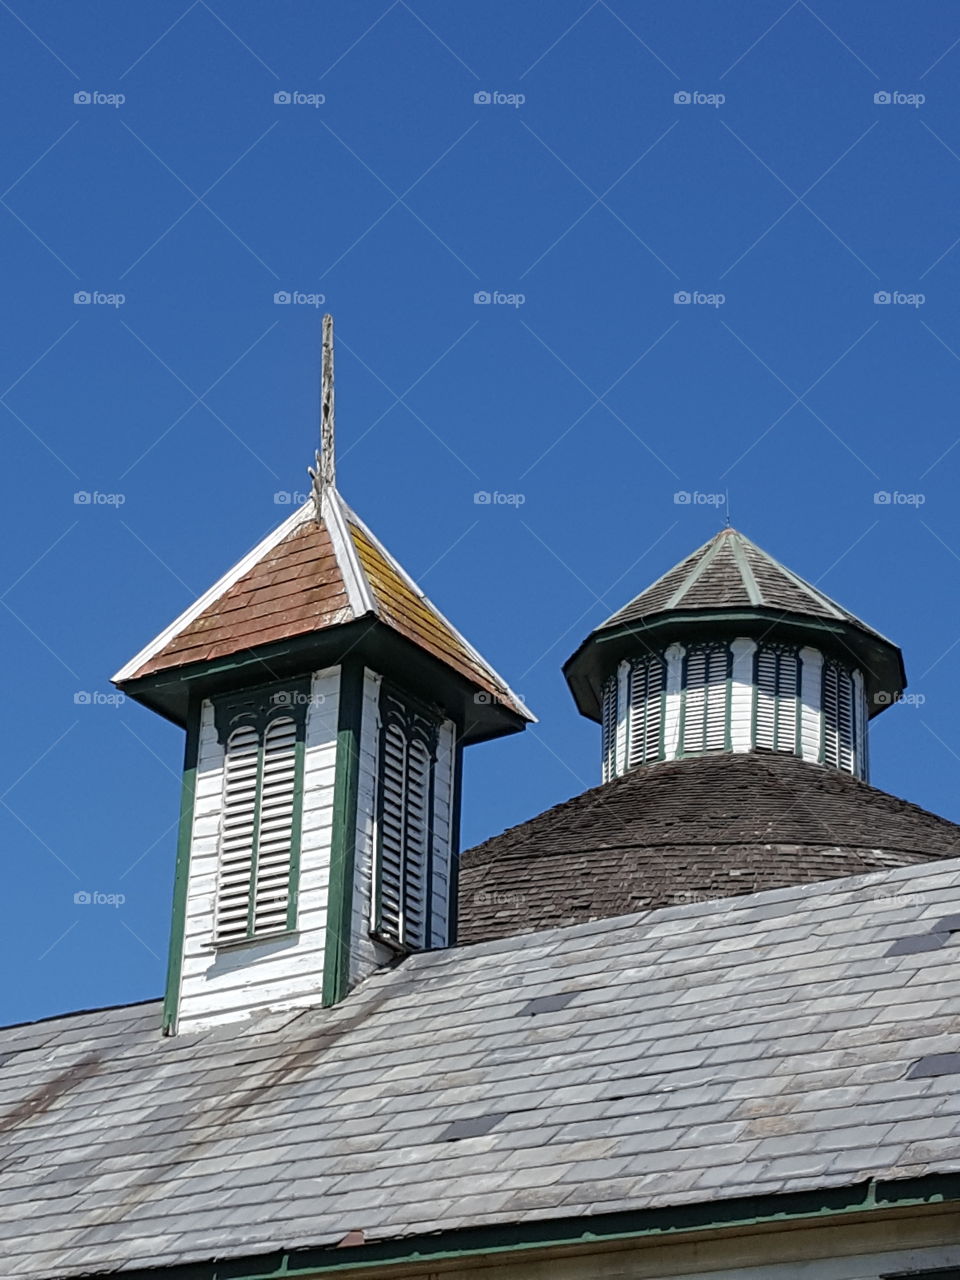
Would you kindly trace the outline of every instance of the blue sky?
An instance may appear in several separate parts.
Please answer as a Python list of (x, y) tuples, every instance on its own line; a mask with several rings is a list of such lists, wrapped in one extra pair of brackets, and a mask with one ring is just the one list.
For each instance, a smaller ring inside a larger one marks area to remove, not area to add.
[[(317, 431), (320, 306), (336, 314), (339, 483), (346, 497), (453, 620), (526, 698), (541, 722), (523, 735), (470, 750), (465, 776), (465, 847), (596, 783), (599, 730), (576, 715), (559, 666), (590, 628), (720, 527), (716, 495), (728, 493), (733, 522), (766, 549), (903, 645), (915, 701), (889, 710), (873, 725), (873, 783), (960, 821), (956, 725), (960, 538), (955, 511), (960, 429), (960, 116), (957, 111), (960, 13), (934, 2), (686, 3), (387, 0), (122, 4), (15, 1), (0, 8), (2, 109), (7, 123), (0, 217), (3, 294), (0, 628), (6, 658), (0, 831), (6, 864), (3, 1021), (150, 997), (163, 986), (183, 734), (134, 704), (111, 704), (109, 676), (290, 510), (275, 497), (303, 491)], [(123, 906), (75, 906), (76, 891), (124, 896)], [(523, 501), (476, 504), (474, 494), (495, 491)]]

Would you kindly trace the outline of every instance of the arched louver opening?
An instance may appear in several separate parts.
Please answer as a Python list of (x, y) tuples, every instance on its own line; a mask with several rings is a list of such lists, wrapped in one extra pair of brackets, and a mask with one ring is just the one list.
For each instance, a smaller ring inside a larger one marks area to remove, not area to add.
[(729, 704), (730, 650), (725, 646), (705, 646), (689, 649), (685, 657), (684, 692), (681, 741), (683, 754), (699, 754), (730, 749)]
[(836, 662), (828, 661), (824, 663), (822, 699), (823, 713), (823, 753), (824, 763), (850, 773), (857, 773), (855, 687), (851, 673)]
[(262, 728), (253, 723), (242, 724), (228, 735), (225, 747), (222, 806), (214, 939), (219, 945), (281, 932), (293, 927), (295, 857), (298, 834), (298, 733), (296, 721), (290, 716), (274, 716)]
[(796, 650), (765, 646), (757, 651), (755, 669), (755, 744), (759, 749), (799, 754), (800, 706), (800, 665)]
[(423, 949), (429, 942), (430, 859), (433, 834), (433, 783), (436, 725), (415, 713), (407, 713), (394, 695), (387, 695), (382, 703), (381, 761), (379, 785), (375, 933), (383, 940), (407, 949)]
[(602, 694), (602, 781), (607, 782), (616, 776), (616, 740), (618, 715), (617, 696), (618, 683), (616, 676), (612, 674), (604, 683)]
[(663, 710), (665, 679), (665, 664), (659, 656), (651, 656), (633, 663), (630, 678), (629, 739), (628, 754), (628, 766), (632, 767), (638, 764), (660, 760), (663, 755)]

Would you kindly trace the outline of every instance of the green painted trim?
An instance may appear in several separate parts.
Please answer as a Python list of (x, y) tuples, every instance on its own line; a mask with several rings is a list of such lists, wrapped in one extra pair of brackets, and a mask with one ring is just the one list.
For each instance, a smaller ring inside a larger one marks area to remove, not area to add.
[(448, 1260), (466, 1262), (539, 1249), (602, 1244), (617, 1241), (670, 1239), (689, 1233), (804, 1222), (828, 1225), (842, 1217), (951, 1204), (960, 1201), (960, 1174), (943, 1174), (893, 1182), (864, 1181), (854, 1186), (791, 1193), (777, 1196), (747, 1197), (688, 1205), (464, 1229), (358, 1246), (276, 1251), (259, 1257), (154, 1268), (125, 1272), (126, 1280), (291, 1280), (295, 1277), (370, 1269), (428, 1264)]
[(336, 1004), (345, 997), (349, 989), (352, 919), (358, 804), (360, 750), (363, 704), (364, 666), (360, 661), (345, 660), (340, 669), (337, 740), (328, 889), (322, 1000), (324, 1007)]
[(182, 967), (196, 784), (202, 714), (202, 703), (193, 701), (188, 717), (184, 759), (173, 899), (173, 906), (162, 1022), (163, 1034), (174, 1034), (176, 1030)]

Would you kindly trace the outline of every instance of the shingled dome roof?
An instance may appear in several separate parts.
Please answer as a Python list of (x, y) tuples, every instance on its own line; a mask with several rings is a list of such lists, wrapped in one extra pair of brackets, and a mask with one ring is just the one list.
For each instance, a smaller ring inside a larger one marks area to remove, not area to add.
[(603, 622), (584, 642), (563, 668), (581, 713), (593, 719), (600, 719), (599, 689), (603, 677), (627, 652), (636, 650), (638, 636), (646, 646), (683, 637), (698, 638), (705, 627), (715, 638), (718, 624), (735, 623), (737, 633), (788, 638), (831, 649), (847, 660), (854, 658), (863, 670), (871, 715), (891, 704), (907, 684), (900, 651), (891, 641), (776, 560), (739, 531), (726, 527)]
[(473, 942), (645, 910), (866, 873), (960, 854), (960, 826), (847, 775), (782, 754), (749, 753), (706, 756), (650, 765), (588, 791), (464, 853), (461, 862), (458, 940)]

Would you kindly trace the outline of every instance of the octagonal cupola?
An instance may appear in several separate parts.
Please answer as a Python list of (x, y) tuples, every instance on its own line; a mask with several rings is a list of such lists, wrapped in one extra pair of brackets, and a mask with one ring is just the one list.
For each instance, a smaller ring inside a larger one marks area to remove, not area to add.
[(602, 725), (602, 774), (604, 782), (650, 762), (715, 753), (761, 751), (789, 754), (866, 779), (868, 775), (867, 722), (899, 698), (907, 682), (899, 648), (733, 529), (725, 528), (593, 631), (563, 668), (580, 712)]

